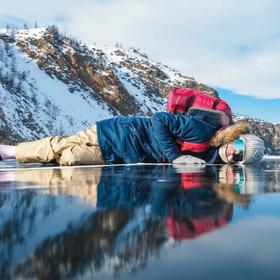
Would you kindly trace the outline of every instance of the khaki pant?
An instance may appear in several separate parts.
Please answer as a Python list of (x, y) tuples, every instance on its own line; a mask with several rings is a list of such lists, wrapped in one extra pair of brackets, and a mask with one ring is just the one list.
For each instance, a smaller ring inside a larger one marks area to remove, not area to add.
[(55, 160), (61, 165), (73, 165), (96, 164), (104, 164), (105, 162), (102, 157), (97, 137), (96, 125), (95, 125), (83, 131), (81, 131), (72, 136), (61, 136), (47, 137), (40, 140), (29, 142), (24, 142), (17, 145), (16, 150), (16, 157), (17, 161), (22, 163), (39, 162), (49, 162)]

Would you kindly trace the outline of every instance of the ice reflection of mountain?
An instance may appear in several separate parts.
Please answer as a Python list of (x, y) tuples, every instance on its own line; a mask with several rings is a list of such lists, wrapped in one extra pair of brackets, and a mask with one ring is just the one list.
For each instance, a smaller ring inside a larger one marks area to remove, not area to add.
[(64, 231), (73, 224), (77, 225), (82, 222), (81, 218), (85, 218), (93, 209), (92, 205), (86, 204), (77, 197), (52, 196), (41, 194), (42, 191), (13, 190), (0, 193), (1, 206), (0, 209), (0, 245), (1, 265), (6, 269), (20, 262), (22, 259), (32, 255), (35, 250), (43, 241)]

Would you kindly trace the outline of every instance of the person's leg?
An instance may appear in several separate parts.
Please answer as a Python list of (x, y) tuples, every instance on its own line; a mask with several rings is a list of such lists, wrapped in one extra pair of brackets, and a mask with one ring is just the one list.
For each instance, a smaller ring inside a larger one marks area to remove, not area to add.
[[(60, 156), (52, 149), (51, 141), (53, 137), (47, 137), (42, 139), (34, 141), (21, 143), (16, 146), (15, 155), (16, 160), (21, 163), (42, 162), (44, 163), (49, 162), (55, 160)], [(60, 137), (64, 137), (66, 136), (62, 136)]]
[(63, 151), (61, 155), (57, 160), (57, 162), (61, 165), (77, 165), (96, 164), (104, 164), (105, 162), (102, 157), (101, 152), (99, 146), (95, 146), (79, 145), (76, 144), (64, 150)]
[(96, 127), (95, 125), (90, 128), (86, 129), (85, 131), (81, 131), (72, 136), (60, 136), (50, 137), (44, 138), (40, 140), (29, 142), (20, 143), (16, 148), (16, 159), (20, 162), (24, 163), (29, 162), (48, 162), (55, 160), (62, 165), (87, 164), (100, 164), (105, 163), (102, 157), (97, 138)]
[(15, 159), (15, 152), (16, 146), (6, 145), (0, 145), (0, 159), (4, 160), (7, 159)]
[(61, 154), (57, 161), (60, 165), (73, 165), (96, 164), (104, 164), (105, 162), (102, 157), (102, 156), (98, 142), (97, 136), (96, 125), (95, 125), (83, 131), (81, 131), (72, 136), (63, 139), (59, 138), (53, 138), (52, 143), (53, 148), (56, 153)]

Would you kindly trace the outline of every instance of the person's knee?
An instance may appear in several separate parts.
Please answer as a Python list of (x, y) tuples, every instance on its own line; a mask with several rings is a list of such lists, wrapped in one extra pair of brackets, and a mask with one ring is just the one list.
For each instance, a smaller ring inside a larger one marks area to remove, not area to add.
[(78, 154), (77, 154), (75, 150), (75, 146), (73, 146), (63, 151), (63, 152), (59, 159), (57, 160), (60, 165), (64, 165), (69, 166), (78, 165), (80, 162), (80, 158)]
[(76, 165), (95, 164), (104, 164), (105, 162), (103, 159), (99, 148), (95, 147), (89, 147), (77, 145), (75, 145), (64, 150), (62, 153), (61, 157), (57, 160), (60, 165)]

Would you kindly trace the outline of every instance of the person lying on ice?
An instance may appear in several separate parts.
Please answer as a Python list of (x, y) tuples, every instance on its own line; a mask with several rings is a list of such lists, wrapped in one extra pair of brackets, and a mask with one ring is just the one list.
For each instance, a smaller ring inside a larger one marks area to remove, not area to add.
[[(165, 112), (159, 112), (150, 117), (128, 116), (120, 116), (96, 122), (93, 126), (72, 136), (53, 136), (34, 141), (21, 143), (16, 146), (0, 145), (0, 155), (2, 160), (9, 159), (16, 159), (19, 163), (41, 162), (45, 163), (55, 161), (61, 165), (107, 164), (124, 163), (137, 163), (141, 162), (186, 164), (201, 163), (217, 163), (221, 162), (230, 163), (239, 162), (246, 163), (258, 161), (264, 156), (264, 142), (258, 137), (248, 133), (250, 127), (245, 121), (230, 126), (223, 130), (216, 133), (222, 125), (214, 118), (205, 119), (205, 117), (186, 115), (172, 114)], [(178, 143), (178, 138), (191, 144), (190, 150), (182, 152)], [(209, 143), (208, 148), (204, 151), (197, 151), (191, 147), (204, 142)]]

